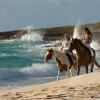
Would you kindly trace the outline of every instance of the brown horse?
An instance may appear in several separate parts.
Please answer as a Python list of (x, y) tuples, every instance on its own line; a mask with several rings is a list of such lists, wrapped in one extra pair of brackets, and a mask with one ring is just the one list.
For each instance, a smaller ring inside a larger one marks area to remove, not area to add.
[[(95, 63), (96, 65), (96, 66), (100, 68), (100, 65), (96, 62), (95, 57), (95, 52), (93, 49), (94, 54), (93, 58), (91, 58), (91, 54), (89, 49), (82, 43), (80, 39), (72, 39), (70, 46), (70, 51), (74, 50), (75, 49), (77, 53), (77, 60), (78, 74), (77, 72), (78, 76), (80, 72), (80, 66), (83, 66), (81, 65), (85, 66), (86, 72), (87, 74), (88, 72), (88, 65), (91, 64), (91, 72), (93, 72), (93, 68)], [(90, 59), (90, 58), (94, 60), (92, 62)]]
[[(47, 50), (46, 55), (44, 60), (46, 61), (44, 62), (49, 62), (47, 61), (54, 57), (56, 59), (57, 63), (58, 71), (57, 80), (60, 79), (60, 72), (66, 71), (67, 72), (68, 72), (68, 78), (70, 76), (72, 76), (71, 67), (72, 69), (73, 64), (71, 60), (72, 58), (70, 54), (61, 53), (61, 52), (54, 50), (51, 48)], [(66, 74), (67, 74), (67, 73), (66, 73)]]

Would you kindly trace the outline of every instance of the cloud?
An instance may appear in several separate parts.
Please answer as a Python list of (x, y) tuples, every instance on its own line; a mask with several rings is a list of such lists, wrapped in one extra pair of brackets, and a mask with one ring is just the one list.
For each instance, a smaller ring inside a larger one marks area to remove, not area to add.
[(35, 27), (49, 27), (65, 25), (78, 23), (77, 22), (78, 20), (82, 21), (84, 23), (93, 22), (91, 21), (96, 21), (100, 20), (100, 15), (98, 12), (98, 11), (100, 8), (100, 0), (65, 0), (0, 0), (0, 31), (5, 30), (11, 30), (15, 29), (29, 25), (31, 25)]

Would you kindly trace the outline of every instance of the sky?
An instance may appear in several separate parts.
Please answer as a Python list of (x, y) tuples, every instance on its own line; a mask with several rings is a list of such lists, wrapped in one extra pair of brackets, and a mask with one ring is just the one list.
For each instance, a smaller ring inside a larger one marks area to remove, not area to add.
[(68, 25), (76, 24), (79, 22), (83, 24), (85, 23), (89, 23), (96, 22), (100, 21), (100, 0), (0, 0), (0, 31), (7, 31), (21, 29), (26, 27), (29, 26), (36, 28), (47, 27), (63, 26)]

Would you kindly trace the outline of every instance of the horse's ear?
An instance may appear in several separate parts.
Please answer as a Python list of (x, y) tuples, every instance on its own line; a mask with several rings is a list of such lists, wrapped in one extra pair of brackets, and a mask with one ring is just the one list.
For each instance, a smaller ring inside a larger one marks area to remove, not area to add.
[(71, 41), (73, 41), (73, 37), (72, 36)]
[(51, 50), (52, 50), (52, 48), (48, 49)]
[(52, 51), (52, 48), (48, 48), (47, 51)]
[(47, 48), (47, 51), (51, 50), (49, 49), (51, 48)]

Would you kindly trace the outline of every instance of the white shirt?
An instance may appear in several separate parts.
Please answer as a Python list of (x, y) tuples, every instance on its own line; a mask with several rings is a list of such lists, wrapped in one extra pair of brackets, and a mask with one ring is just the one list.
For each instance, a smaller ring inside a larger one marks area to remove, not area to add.
[(70, 46), (70, 41), (64, 40), (62, 43), (63, 50), (61, 51), (64, 51), (69, 50)]

